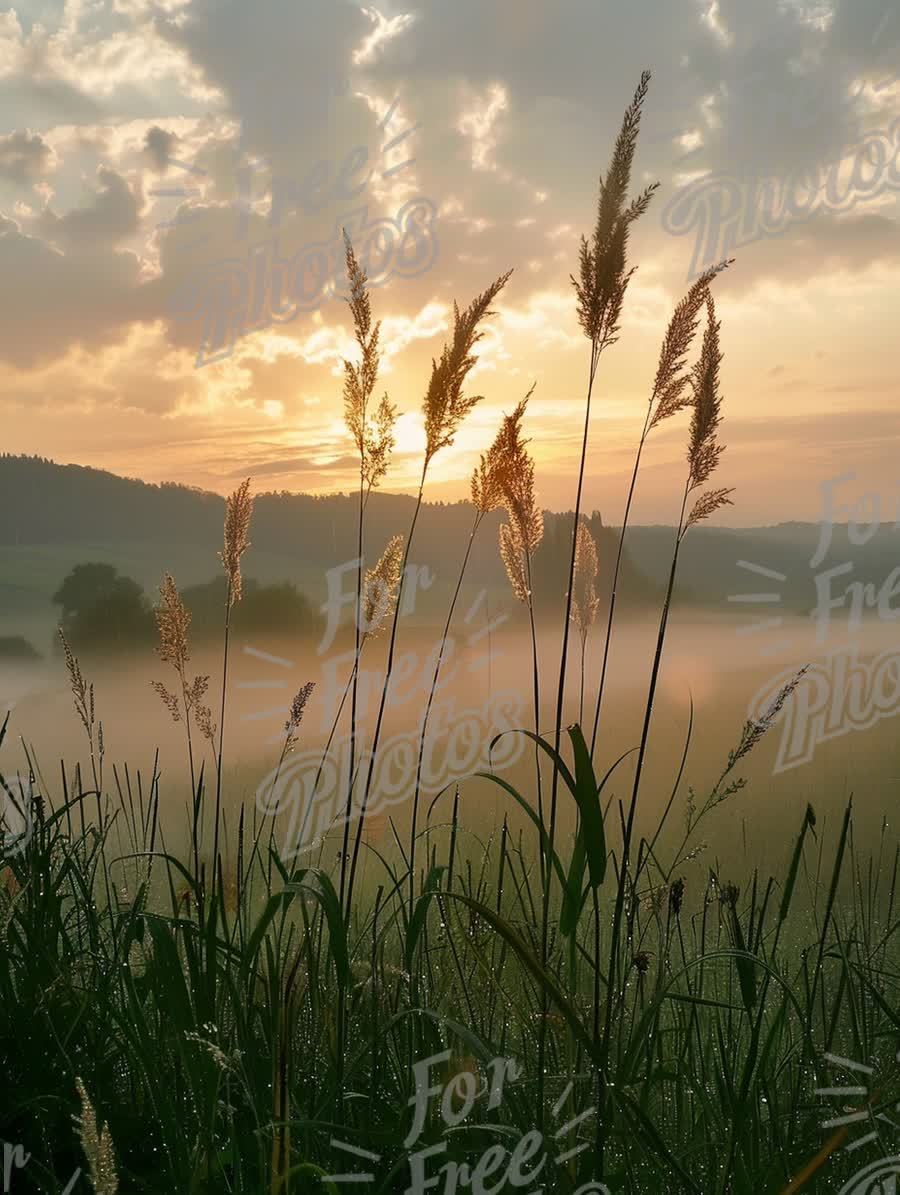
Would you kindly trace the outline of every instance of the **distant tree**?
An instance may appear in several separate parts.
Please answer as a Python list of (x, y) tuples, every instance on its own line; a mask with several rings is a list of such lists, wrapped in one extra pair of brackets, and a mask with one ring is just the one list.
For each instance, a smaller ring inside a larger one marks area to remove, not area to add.
[[(311, 633), (316, 627), (317, 617), (308, 599), (290, 582), (262, 585), (253, 578), (245, 578), (243, 584), (243, 596), (232, 612), (232, 624), (237, 631), (256, 633), (272, 632), (302, 634)], [(196, 634), (202, 636), (218, 634), (221, 630), (226, 591), (224, 576), (220, 576), (207, 583), (186, 588), (182, 594), (183, 602), (192, 615), (192, 625)]]
[(253, 586), (250, 592), (246, 593), (238, 613), (236, 625), (240, 629), (257, 631), (272, 630), (306, 633), (312, 630), (316, 622), (316, 616), (308, 599), (290, 582), (281, 582), (276, 584)]
[(115, 567), (107, 563), (87, 563), (76, 565), (65, 578), (53, 596), (53, 602), (61, 607), (62, 617), (65, 622), (85, 611), (100, 597), (109, 593), (115, 583), (118, 573)]
[(72, 647), (125, 648), (143, 645), (154, 639), (155, 625), (151, 606), (140, 585), (131, 578), (121, 575), (112, 565), (92, 562), (75, 566), (66, 577), (53, 597), (53, 602), (61, 607), (61, 623)]
[[(565, 600), (565, 589), (559, 578), (567, 576), (572, 537), (572, 513), (558, 514), (545, 511), (545, 534), (535, 556), (532, 575), (536, 609), (542, 617), (554, 615)], [(638, 609), (658, 600), (660, 592), (659, 583), (647, 577), (633, 563), (626, 548), (619, 580), (620, 611)], [(610, 596), (609, 585), (618, 544), (618, 533), (614, 528), (604, 526), (599, 512), (594, 511), (589, 519), (585, 514), (582, 519), (595, 540), (601, 564), (598, 587), (601, 609), (606, 609)]]

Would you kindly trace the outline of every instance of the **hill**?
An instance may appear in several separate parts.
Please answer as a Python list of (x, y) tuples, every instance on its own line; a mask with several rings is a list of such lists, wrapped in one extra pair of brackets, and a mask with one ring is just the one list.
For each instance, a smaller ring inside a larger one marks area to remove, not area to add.
[[(56, 620), (50, 597), (70, 567), (88, 560), (110, 562), (153, 594), (166, 568), (173, 572), (181, 586), (204, 583), (217, 573), (225, 502), (219, 495), (180, 484), (153, 484), (78, 465), (61, 465), (39, 457), (1, 455), (0, 466), (0, 631), (42, 637)], [(842, 589), (852, 579), (877, 590), (898, 562), (898, 531), (892, 524), (861, 533), (837, 524), (827, 554), (813, 566), (821, 532), (819, 524), (791, 522), (768, 527), (747, 528), (695, 527), (684, 542), (677, 595), (680, 603), (743, 616), (754, 611), (730, 598), (767, 590), (777, 592), (781, 609), (808, 614), (816, 602), (815, 576), (824, 570), (851, 563), (851, 576), (834, 584)], [(246, 558), (246, 572), (264, 583), (292, 580), (318, 605), (326, 598), (326, 572), (355, 558), (356, 496), (267, 492), (255, 496), (251, 551)], [(420, 613), (425, 622), (439, 618), (455, 580), (472, 522), (472, 507), (465, 501), (423, 505), (413, 551), (413, 563), (428, 570), (434, 582), (421, 592)], [(621, 597), (624, 612), (655, 604), (665, 583), (674, 536), (672, 526), (641, 526), (629, 529), (624, 561)], [(553, 614), (562, 598), (562, 581), (568, 566), (572, 513), (545, 512), (545, 538), (535, 561), (536, 603), (540, 614)], [(379, 492), (372, 495), (367, 514), (367, 541), (373, 558), (392, 536), (408, 527), (414, 504), (413, 497)], [(505, 598), (508, 586), (496, 546), (501, 514), (490, 515), (471, 553), (468, 584)], [(588, 521), (598, 542), (603, 602), (617, 543), (616, 529), (604, 526), (598, 511)]]
[[(217, 550), (221, 547), (224, 500), (218, 495), (178, 484), (155, 485), (87, 467), (58, 464), (40, 457), (0, 456), (0, 627), (42, 635), (52, 627), (55, 615), (49, 598), (73, 565), (88, 561), (109, 562), (153, 594), (165, 569), (172, 571), (181, 587), (207, 582), (218, 570)], [(294, 581), (316, 606), (326, 599), (326, 572), (356, 558), (357, 498), (351, 495), (316, 496), (283, 492), (255, 494), (251, 549), (245, 560), (246, 573), (263, 582)], [(439, 619), (455, 581), (472, 524), (472, 506), (463, 503), (426, 503), (420, 515), (411, 563), (427, 569), (432, 584), (422, 589), (421, 618)], [(561, 600), (571, 541), (571, 514), (546, 513), (544, 540), (535, 559), (535, 595), (539, 612), (550, 612)], [(408, 528), (414, 506), (413, 497), (375, 492), (367, 510), (366, 532), (372, 558), (379, 554), (391, 536)], [(508, 585), (496, 545), (501, 513), (489, 516), (472, 550), (467, 576), (469, 586), (507, 595)], [(636, 606), (654, 600), (660, 585), (624, 559), (622, 602)], [(604, 560), (611, 560), (616, 548), (616, 535), (595, 512), (589, 521)]]

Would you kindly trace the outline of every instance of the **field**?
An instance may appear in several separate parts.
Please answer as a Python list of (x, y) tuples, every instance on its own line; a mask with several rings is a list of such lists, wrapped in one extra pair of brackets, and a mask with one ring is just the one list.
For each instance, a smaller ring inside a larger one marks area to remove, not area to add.
[[(333, 833), (300, 859), (283, 862), (268, 820), (250, 802), (237, 818), (231, 810), (214, 911), (209, 907), (211, 825), (208, 810), (191, 829), (167, 804), (166, 778), (118, 771), (102, 804), (70, 774), (53, 787), (53, 800), (34, 802), (35, 830), (26, 850), (6, 859), (1, 1030), (9, 1069), (2, 1114), (11, 1138), (28, 1142), (33, 1190), (59, 1190), (86, 1161), (72, 1123), (77, 1075), (109, 1130), (122, 1191), (341, 1190), (320, 1176), (377, 1170), (381, 1190), (409, 1190), (414, 1171), (476, 1164), (496, 1141), (509, 1150), (538, 1132), (554, 1190), (588, 1190), (601, 1152), (609, 1190), (781, 1191), (836, 1135), (820, 1125), (847, 1102), (814, 1094), (860, 1078), (826, 1061), (826, 1053), (872, 1065), (866, 1121), (854, 1134), (880, 1133), (886, 1155), (893, 1129), (875, 1118), (897, 1100), (896, 845), (889, 832), (860, 835), (848, 807), (845, 818), (783, 813), (770, 869), (741, 868), (733, 836), (748, 807), (717, 810), (716, 840), (732, 835), (731, 862), (677, 848), (680, 833), (666, 835), (640, 888), (629, 896), (618, 957), (610, 1050), (600, 1070), (607, 928), (613, 916), (612, 873), (578, 912), (553, 900), (546, 963), (540, 938), (542, 890), (533, 825), (512, 800), (496, 802), (494, 817), (463, 817), (470, 786), (448, 792), (422, 829), (421, 864), (410, 904), (405, 850), (384, 826), (367, 849), (351, 914), (344, 922), (339, 902), (340, 833)], [(859, 1169), (852, 1155), (834, 1153), (809, 1189), (837, 1190), (838, 1179)], [(420, 1068), (428, 1058), (428, 1112), (417, 1139), (409, 1141)], [(498, 1107), (477, 1098), (499, 1067), (509, 1070)], [(548, 856), (563, 878), (574, 864), (565, 850)], [(575, 797), (564, 791), (568, 843)], [(543, 1081), (534, 1069), (544, 1032)]]
[[(617, 335), (630, 278), (629, 231), (651, 203), (655, 186), (633, 193), (632, 166), (650, 77), (645, 74), (628, 108), (600, 187), (594, 232), (582, 245), (574, 296), (589, 365), (580, 469), (553, 617), (536, 614), (536, 559), (548, 525), (538, 503), (525, 394), (483, 452), (471, 482), (470, 534), (454, 547), (459, 570), (417, 609), (405, 605), (430, 470), (479, 400), (468, 383), (506, 273), (454, 313), (451, 335), (425, 386), (422, 479), (407, 523), (384, 542), (368, 538), (369, 497), (385, 483), (395, 445), (396, 408), (375, 398), (382, 348), (366, 276), (348, 237), (345, 252), (355, 357), (344, 364), (344, 419), (359, 458), (357, 554), (333, 639), (247, 638), (234, 625), (249, 577), (295, 580), (322, 601), (322, 570), (252, 546), (255, 509), (249, 479), (227, 498), (220, 562), (191, 548), (87, 546), (155, 592), (156, 647), (104, 658), (74, 641), (75, 619), (45, 642), (59, 572), (85, 560), (85, 545), (5, 549), (4, 630), (34, 634), (47, 658), (7, 670), (11, 714), (4, 724), (0, 856), (0, 1048), (6, 1075), (0, 1100), (6, 1189), (58, 1191), (298, 1194), (367, 1186), (377, 1192), (750, 1195), (869, 1189), (894, 1174), (900, 1073), (900, 842), (885, 812), (894, 791), (894, 711), (854, 673), (817, 705), (828, 676), (799, 666), (820, 651), (808, 618), (793, 622), (795, 668), (738, 647), (739, 619), (683, 600), (693, 579), (683, 570), (696, 529), (732, 503), (720, 369), (727, 336), (713, 297), (727, 261), (702, 274), (671, 313), (626, 493), (625, 516), (602, 559), (582, 507), (594, 382)], [(684, 427), (684, 482), (678, 526), (653, 531), (654, 604), (617, 612), (634, 487), (660, 422)], [(224, 579), (220, 634), (196, 646), (181, 589), (219, 569)], [(506, 576), (502, 593), (468, 574), (471, 547), (488, 526)], [(880, 622), (866, 620), (853, 642), (865, 664), (892, 646)]]

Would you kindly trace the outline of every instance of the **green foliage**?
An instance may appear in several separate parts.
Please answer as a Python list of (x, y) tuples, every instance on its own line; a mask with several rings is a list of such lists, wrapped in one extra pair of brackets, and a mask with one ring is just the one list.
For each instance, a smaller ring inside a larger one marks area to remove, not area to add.
[[(514, 1143), (540, 1123), (572, 1079), (571, 1115), (595, 1106), (598, 1039), (589, 1014), (596, 948), (592, 911), (581, 906), (573, 916), (574, 953), (561, 935), (543, 964), (534, 916), (536, 868), (515, 858), (505, 826), (470, 855), (452, 854), (462, 826), (428, 827), (435, 865), (421, 883), (412, 919), (407, 923), (404, 862), (372, 854), (380, 884), (359, 890), (357, 907), (345, 926), (332, 875), (319, 867), (289, 871), (273, 852), (265, 827), (252, 834), (243, 816), (214, 908), (200, 844), (200, 870), (159, 849), (157, 777), (114, 792), (97, 807), (64, 769), (59, 791), (23, 787), (35, 824), (28, 848), (0, 858), (0, 1050), (7, 1080), (0, 1089), (1, 1137), (25, 1143), (32, 1158), (14, 1190), (60, 1190), (84, 1160), (73, 1124), (79, 1075), (111, 1132), (122, 1192), (328, 1190), (321, 1178), (347, 1163), (331, 1144), (333, 1137), (380, 1155), (383, 1193), (407, 1189), (404, 1139), (410, 1128), (411, 1059), (451, 1050), (455, 1067), (482, 1071), (494, 1056), (515, 1056), (526, 1068), (496, 1110), (476, 1105), (464, 1133), (448, 1134), (446, 1159), (473, 1164), (491, 1139)], [(713, 873), (673, 901), (667, 887), (643, 895), (632, 911), (619, 955), (631, 976), (617, 1015), (610, 1061), (611, 1113), (604, 1125), (605, 1181), (612, 1192), (780, 1192), (824, 1144), (814, 1087), (834, 1079), (822, 1052), (874, 1062), (877, 1108), (900, 1097), (894, 1047), (900, 1030), (900, 932), (892, 906), (898, 868), (882, 842), (880, 868), (857, 856), (845, 820), (837, 847), (809, 843), (809, 811), (785, 857), (783, 877), (748, 883), (745, 896)], [(545, 1174), (545, 1189), (569, 1195), (592, 1177), (593, 1150)], [(534, 1060), (538, 1016), (545, 1000), (550, 1008), (546, 1108), (538, 1106)], [(573, 802), (595, 791), (573, 727), (571, 765), (558, 761)], [(272, 1144), (287, 1111), (290, 1181), (273, 1178)], [(834, 1153), (821, 1173), (832, 1190), (861, 1165), (858, 1156)], [(799, 870), (832, 875), (823, 897), (800, 898)], [(335, 1052), (335, 1008), (346, 1007), (349, 1048), (341, 1066)], [(594, 869), (584, 871), (604, 891), (596, 821), (587, 815)], [(589, 1116), (567, 1143), (591, 1143), (596, 1126)], [(601, 904), (601, 930), (611, 924), (609, 899)], [(440, 1140), (440, 1124), (431, 1124), (423, 1144)], [(209, 840), (202, 817), (197, 841)]]
[[(308, 599), (292, 583), (286, 582), (264, 585), (252, 578), (244, 577), (242, 599), (234, 608), (232, 614), (232, 625), (238, 632), (258, 634), (273, 633), (312, 634), (318, 630), (318, 617)], [(191, 630), (193, 636), (200, 638), (220, 635), (226, 595), (226, 582), (224, 576), (218, 576), (209, 582), (184, 588), (182, 598), (192, 617)]]
[[(0, 455), (0, 543), (13, 553), (7, 567), (35, 572), (50, 551), (66, 558), (74, 546), (83, 545), (84, 555), (103, 544), (105, 556), (141, 578), (148, 589), (165, 566), (184, 584), (195, 546), (205, 551), (220, 540), (224, 505), (221, 496), (178, 484), (155, 485), (98, 470), (26, 457)], [(316, 495), (283, 493), (257, 494), (254, 508), (253, 555), (271, 558), (267, 576), (290, 575), (287, 566), (294, 560), (314, 574), (356, 557), (357, 498), (353, 495)], [(436, 588), (456, 563), (455, 544), (468, 533), (472, 507), (466, 502), (425, 502), (414, 564), (427, 566), (436, 577)], [(556, 582), (571, 546), (572, 514), (545, 513), (545, 537), (536, 555), (535, 594), (542, 615), (557, 613), (561, 598)], [(374, 544), (384, 544), (409, 517), (415, 499), (405, 495), (374, 492), (366, 509), (367, 538)], [(495, 550), (501, 514), (489, 515), (482, 538), (472, 552), (470, 581), (506, 589), (506, 574)], [(620, 583), (623, 606), (642, 605), (659, 596), (661, 580), (645, 578), (660, 551), (656, 543), (645, 568), (635, 568), (626, 549)], [(595, 512), (586, 521), (605, 561), (616, 552), (616, 531)], [(732, 561), (750, 550), (737, 544), (704, 556), (701, 564), (707, 576), (712, 555)], [(31, 560), (27, 545), (41, 546), (41, 560)], [(753, 548), (770, 559), (773, 545)], [(608, 570), (602, 570), (601, 589), (608, 583)], [(723, 593), (734, 580), (728, 572)], [(811, 524), (812, 545), (814, 549), (816, 528)], [(651, 530), (638, 528), (637, 539)]]
[[(672, 857), (661, 834), (680, 790), (687, 751), (651, 839), (638, 838), (637, 806), (683, 533), (693, 520), (683, 507), (662, 610), (630, 803), (601, 798), (623, 754), (600, 781), (580, 725), (562, 735), (568, 625), (566, 618), (552, 738), (541, 736), (537, 646), (534, 653), (534, 732), (536, 799), (492, 773), (497, 799), (526, 814), (529, 841), (512, 839), (508, 818), (486, 841), (469, 839), (459, 821), (458, 785), (450, 825), (412, 823), (410, 850), (380, 851), (367, 844), (358, 887), (354, 882), (365, 822), (360, 815), (347, 887), (348, 828), (337, 826), (308, 865), (291, 871), (275, 850), (275, 820), (261, 821), (222, 799), (230, 619), (225, 619), (214, 803), (198, 778), (182, 853), (173, 826), (159, 827), (161, 772), (104, 766), (102, 724), (95, 724), (94, 688), (65, 644), (74, 705), (87, 735), (93, 786), (63, 764), (53, 789), (29, 753), (14, 782), (0, 778), (0, 811), (14, 807), (32, 833), (0, 838), (0, 1135), (32, 1154), (21, 1189), (60, 1190), (93, 1147), (73, 1130), (80, 1090), (92, 1095), (91, 1123), (108, 1123), (122, 1192), (257, 1195), (335, 1189), (336, 1142), (380, 1169), (378, 1192), (407, 1192), (409, 1109), (420, 1093), (414, 1062), (444, 1056), (444, 1082), (512, 1056), (522, 1064), (502, 1101), (474, 1104), (451, 1132), (432, 1110), (420, 1126), (445, 1163), (468, 1167), (540, 1131), (545, 1151), (541, 1188), (562, 1195), (599, 1191), (737, 1195), (798, 1190), (797, 1174), (838, 1187), (859, 1165), (837, 1136), (822, 1145), (822, 1110), (813, 1098), (837, 1057), (871, 1063), (874, 1080), (860, 1117), (885, 1154), (882, 1109), (896, 1105), (900, 993), (900, 926), (895, 909), (900, 850), (886, 821), (877, 853), (859, 852), (848, 802), (834, 854), (827, 860), (808, 807), (783, 875), (722, 877), (686, 848), (697, 823), (741, 791), (742, 780), (721, 784), (760, 736), (745, 736)], [(15, 503), (0, 491), (0, 538), (18, 544), (38, 527), (57, 543), (79, 519), (66, 495), (88, 488), (98, 537), (167, 536), (173, 524), (188, 543), (202, 520), (221, 515), (221, 499), (175, 487), (145, 487), (91, 471), (54, 473), (48, 462), (4, 458), (0, 483), (17, 478)], [(627, 226), (645, 210), (652, 186), (625, 208), (640, 112), (650, 78), (644, 73), (601, 184), (596, 233), (582, 243), (579, 312), (593, 351), (575, 519), (580, 507), (593, 381), (600, 350), (616, 340), (627, 270)], [(73, 568), (55, 595), (72, 646), (138, 642), (153, 618), (141, 587), (106, 563)], [(267, 495), (256, 500), (254, 541), (288, 546), (299, 528), (329, 558), (352, 558), (353, 502)], [(460, 396), (477, 338), (470, 315), (498, 286), (455, 319), (456, 343), (433, 368), (425, 468), (477, 399)], [(718, 325), (710, 319), (698, 369), (689, 483), (705, 480), (718, 457)], [(232, 627), (256, 632), (310, 630), (311, 607), (293, 587), (246, 584)], [(576, 552), (572, 517), (560, 516), (547, 532), (537, 572), (555, 608), (568, 558), (567, 614), (571, 608)], [(227, 592), (222, 579), (183, 592), (198, 630), (221, 627)], [(421, 514), (420, 540), (435, 552), (458, 507), (424, 509), (419, 488), (405, 551)], [(689, 346), (676, 338), (660, 363), (672, 414), (684, 385), (671, 379)], [(395, 645), (396, 613), (362, 804), (368, 803)], [(286, 517), (313, 510), (331, 534), (311, 535), (308, 521)], [(158, 519), (160, 501), (198, 521)], [(556, 812), (559, 797), (577, 826), (570, 838)], [(394, 514), (410, 499), (386, 496), (379, 515)], [(718, 489), (700, 501), (704, 517), (724, 498)], [(546, 821), (541, 766), (552, 782)], [(416, 838), (422, 838), (427, 866), (415, 866)], [(365, 532), (384, 543), (373, 514)], [(631, 502), (648, 422), (632, 474)]]
[(151, 642), (156, 630), (150, 602), (137, 582), (120, 574), (112, 565), (105, 563), (77, 564), (65, 578), (53, 596), (53, 602), (61, 607), (61, 624), (74, 649), (97, 648), (131, 649)]

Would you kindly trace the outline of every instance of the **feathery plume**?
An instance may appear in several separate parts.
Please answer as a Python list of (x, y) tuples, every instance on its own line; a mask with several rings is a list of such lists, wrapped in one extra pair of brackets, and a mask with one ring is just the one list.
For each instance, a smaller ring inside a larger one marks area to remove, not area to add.
[(158, 694), (168, 710), (173, 721), (177, 723), (181, 721), (181, 717), (180, 702), (177, 696), (169, 691), (163, 683), (155, 680), (151, 680), (150, 685)]
[[(692, 371), (693, 410), (688, 449), (689, 474), (688, 487), (689, 492), (701, 487), (714, 472), (724, 448), (718, 441), (717, 431), (721, 420), (720, 412), (722, 397), (719, 391), (719, 367), (723, 358), (719, 345), (720, 322), (716, 318), (714, 302), (708, 290), (706, 294), (707, 322), (700, 357)], [(684, 530), (708, 517), (722, 506), (731, 503), (730, 495), (734, 490), (721, 488), (705, 492), (697, 499), (687, 519)]]
[(89, 737), (92, 732), (94, 709), (93, 685), (88, 686), (82, 674), (78, 660), (72, 650), (62, 627), (58, 627), (58, 632), (61, 642), (75, 708)]
[(676, 306), (664, 337), (650, 401), (651, 406), (656, 403), (649, 426), (652, 428), (690, 404), (689, 386), (690, 374), (684, 371), (684, 362), (697, 330), (699, 313), (705, 302), (711, 282), (733, 262), (729, 259), (721, 262), (705, 271)]
[(719, 392), (719, 369), (722, 359), (719, 343), (720, 322), (716, 319), (714, 301), (708, 291), (706, 295), (707, 321), (701, 354), (692, 372), (693, 412), (688, 451), (690, 470), (690, 488), (694, 489), (705, 483), (713, 472), (723, 449), (717, 442), (717, 431), (721, 418), (721, 396)]
[(189, 629), (192, 615), (185, 607), (174, 578), (166, 571), (160, 591), (160, 604), (154, 608), (159, 637), (159, 644), (156, 650), (161, 660), (172, 664), (179, 679), (181, 699), (161, 682), (154, 680), (150, 682), (169, 712), (174, 722), (180, 722), (183, 715), (189, 724), (192, 711), (198, 712), (209, 685), (209, 676), (198, 676), (190, 681), (187, 675), (187, 665), (190, 659)]
[(344, 240), (346, 265), (350, 286), (350, 294), (347, 300), (353, 320), (356, 337), (361, 349), (364, 349), (374, 335), (376, 347), (380, 325), (380, 321), (372, 329), (371, 305), (367, 287), (368, 277), (358, 262), (349, 236), (344, 229), (343, 236)]
[(306, 682), (295, 695), (292, 701), (288, 718), (284, 726), (287, 737), (285, 751), (291, 750), (297, 740), (297, 732), (302, 721), (306, 707), (315, 687), (314, 682)]
[(425, 468), (437, 452), (451, 444), (464, 418), (480, 400), (482, 396), (467, 396), (463, 394), (463, 387), (467, 376), (476, 362), (473, 350), (484, 334), (479, 329), (480, 322), (491, 314), (490, 305), (509, 280), (512, 271), (508, 271), (496, 280), (463, 311), (454, 302), (454, 323), (452, 340), (444, 349), (439, 360), (432, 360), (432, 372), (423, 405), (426, 439)]
[(521, 424), (528, 400), (533, 392), (534, 386), (510, 415), (505, 415), (497, 443), (497, 471), (505, 508), (526, 555), (533, 556), (543, 537), (543, 515), (537, 504), (535, 492), (534, 462), (526, 447), (530, 441), (523, 438)]
[(385, 474), (395, 441), (393, 432), (397, 410), (384, 395), (373, 419), (369, 415), (369, 405), (377, 380), (380, 364), (380, 321), (373, 325), (370, 299), (367, 287), (368, 278), (357, 260), (349, 237), (345, 230), (344, 235), (347, 274), (350, 282), (350, 294), (347, 301), (352, 315), (356, 340), (360, 351), (359, 364), (344, 359), (344, 411), (345, 423), (354, 441), (361, 460), (364, 484), (370, 492)]
[(188, 631), (192, 617), (185, 607), (173, 577), (166, 571), (163, 584), (160, 588), (160, 603), (154, 610), (160, 642), (157, 651), (162, 661), (172, 663), (181, 676), (184, 672), (184, 667), (189, 658)]
[(250, 479), (248, 478), (227, 498), (224, 531), (224, 550), (220, 554), (228, 581), (228, 593), (229, 608), (242, 599), (242, 581), (240, 567), (240, 558), (250, 545), (248, 536), (253, 503), (250, 494)]
[(504, 505), (505, 490), (521, 466), (520, 457), (523, 452), (525, 441), (521, 441), (520, 424), (528, 401), (535, 389), (534, 384), (510, 415), (505, 415), (490, 447), (486, 453), (481, 454), (479, 464), (473, 472), (470, 488), (472, 502), (479, 513), (486, 514)]
[(530, 598), (526, 567), (526, 561), (524, 549), (520, 536), (513, 525), (504, 523), (499, 527), (499, 545), (501, 558), (503, 562), (515, 597), (520, 601), (527, 604)]
[(688, 834), (692, 833), (701, 819), (713, 810), (744, 789), (746, 782), (744, 778), (737, 778), (725, 783), (738, 764), (753, 750), (775, 722), (787, 701), (808, 671), (808, 666), (800, 669), (776, 694), (765, 710), (755, 719), (750, 719), (744, 724), (738, 745), (729, 752), (727, 762), (712, 790), (706, 798), (698, 812), (694, 791), (690, 788), (686, 810), (686, 829)]
[(375, 488), (387, 471), (391, 454), (396, 442), (394, 431), (397, 415), (397, 407), (390, 403), (386, 392), (380, 401), (373, 418), (367, 421), (366, 426), (362, 459), (364, 482), (368, 492)]
[(733, 504), (730, 495), (734, 492), (732, 488), (718, 488), (704, 493), (696, 500), (686, 520), (685, 529), (690, 527), (708, 518), (719, 509), (725, 505)]
[(596, 543), (586, 524), (579, 519), (576, 535), (576, 547), (573, 597), (571, 617), (579, 631), (583, 642), (596, 618), (599, 607), (599, 598), (597, 594), (596, 585), (599, 567)]
[(799, 670), (793, 678), (782, 687), (759, 718), (748, 720), (743, 727), (740, 741), (736, 749), (730, 753), (726, 772), (731, 770), (739, 761), (749, 754), (774, 723), (787, 701), (808, 671), (808, 665)]
[(205, 695), (208, 688), (209, 680), (209, 676), (197, 676), (186, 688), (186, 703), (189, 710), (197, 708)]
[[(97, 723), (95, 713), (94, 686), (86, 682), (77, 659), (73, 652), (62, 627), (58, 627), (58, 632), (62, 646), (75, 708), (85, 730), (89, 746), (92, 771), (95, 787), (99, 791), (102, 785), (104, 756), (105, 752), (102, 722)], [(97, 732), (95, 740), (95, 727)]]
[(479, 514), (486, 514), (498, 508), (502, 502), (502, 490), (499, 483), (499, 478), (494, 463), (495, 458), (489, 452), (481, 454), (478, 466), (473, 471), (470, 486), (471, 501)]
[(590, 243), (582, 236), (579, 257), (579, 279), (571, 278), (576, 292), (579, 321), (596, 354), (616, 341), (625, 293), (633, 272), (627, 269), (627, 247), (630, 225), (646, 211), (659, 183), (652, 184), (626, 206), (643, 105), (649, 88), (650, 74), (644, 71), (631, 103), (626, 110), (606, 176), (600, 179), (596, 222)]
[(533, 386), (512, 412), (505, 415), (493, 449), (495, 470), (502, 497), (501, 504), (509, 516), (509, 523), (501, 526), (499, 534), (500, 553), (515, 596), (526, 604), (531, 602), (530, 562), (543, 537), (543, 515), (536, 501), (534, 477), (534, 463), (527, 449), (528, 441), (522, 435), (522, 421), (528, 400), (533, 392)]
[(403, 557), (404, 539), (403, 535), (395, 535), (388, 543), (381, 557), (373, 569), (367, 570), (363, 587), (363, 611), (362, 628), (365, 636), (377, 634), (393, 609), (401, 579), (401, 569)]
[(197, 705), (194, 715), (196, 724), (201, 734), (210, 744), (214, 749), (217, 728), (217, 724), (212, 719), (211, 709), (205, 705)]
[(347, 270), (350, 281), (350, 296), (348, 300), (354, 324), (356, 339), (361, 351), (360, 365), (344, 360), (344, 419), (361, 456), (365, 454), (365, 444), (367, 405), (376, 381), (379, 361), (378, 344), (380, 324), (371, 329), (371, 307), (366, 285), (367, 278), (357, 263), (349, 238), (344, 232)]
[(81, 1116), (73, 1118), (78, 1129), (83, 1151), (88, 1162), (91, 1179), (96, 1195), (118, 1195), (118, 1178), (115, 1164), (112, 1139), (106, 1121), (98, 1129), (98, 1119), (84, 1084), (80, 1078), (76, 1078), (76, 1086), (81, 1102)]

